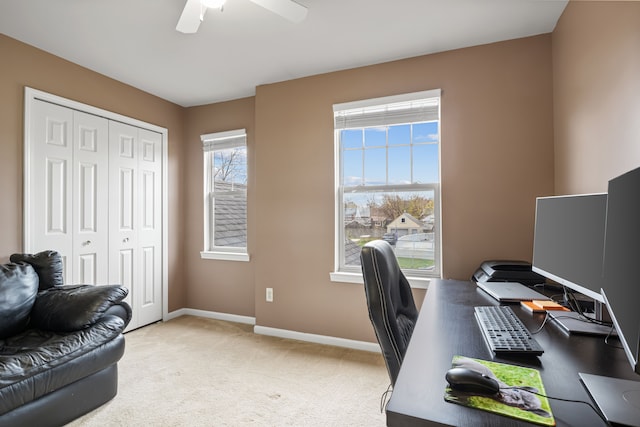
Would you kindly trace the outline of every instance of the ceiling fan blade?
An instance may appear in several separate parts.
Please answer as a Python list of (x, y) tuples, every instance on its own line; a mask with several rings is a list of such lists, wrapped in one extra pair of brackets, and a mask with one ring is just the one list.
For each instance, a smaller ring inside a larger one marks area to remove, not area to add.
[(249, 0), (254, 3), (294, 23), (298, 23), (304, 20), (307, 14), (307, 8), (304, 6), (292, 0)]
[(197, 32), (205, 12), (206, 8), (202, 7), (200, 0), (187, 0), (183, 11), (176, 26), (176, 30), (183, 33), (189, 34)]

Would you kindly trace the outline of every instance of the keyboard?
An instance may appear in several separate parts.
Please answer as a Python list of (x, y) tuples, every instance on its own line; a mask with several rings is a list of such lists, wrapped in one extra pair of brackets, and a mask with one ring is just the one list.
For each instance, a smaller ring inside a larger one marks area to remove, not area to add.
[(541, 355), (544, 351), (537, 341), (534, 339), (526, 327), (509, 306), (478, 306), (474, 307), (476, 320), (483, 334), (485, 341), (493, 352), (497, 354), (518, 354)]

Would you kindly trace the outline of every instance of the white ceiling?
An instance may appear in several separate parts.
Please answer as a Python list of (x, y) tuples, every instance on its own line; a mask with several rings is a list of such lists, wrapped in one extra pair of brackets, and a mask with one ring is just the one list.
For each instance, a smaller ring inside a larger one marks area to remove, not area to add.
[(285, 80), (459, 48), (551, 32), (568, 1), (561, 0), (296, 0), (309, 8), (306, 21), (294, 24), (246, 0), (228, 0), (223, 12), (209, 9), (197, 33), (189, 35), (176, 32), (175, 27), (186, 0), (0, 0), (0, 31), (4, 34), (182, 106), (200, 105), (255, 95), (256, 86)]

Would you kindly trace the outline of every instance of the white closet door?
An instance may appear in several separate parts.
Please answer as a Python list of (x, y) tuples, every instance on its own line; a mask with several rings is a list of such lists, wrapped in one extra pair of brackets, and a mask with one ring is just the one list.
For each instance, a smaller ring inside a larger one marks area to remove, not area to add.
[(109, 282), (127, 287), (129, 291), (127, 301), (132, 307), (133, 317), (129, 328), (137, 327), (138, 311), (136, 306), (137, 296), (134, 288), (139, 282), (140, 255), (138, 248), (137, 230), (139, 221), (136, 215), (136, 205), (139, 197), (137, 164), (138, 160), (138, 128), (117, 122), (109, 122), (109, 173), (110, 177), (109, 198), (109, 260)]
[(43, 101), (37, 100), (32, 103), (32, 115), (29, 124), (29, 133), (30, 143), (26, 152), (28, 172), (25, 176), (27, 193), (25, 197), (27, 202), (28, 220), (25, 243), (31, 253), (35, 253), (45, 250), (56, 250), (61, 253), (65, 268), (64, 277), (65, 283), (72, 283), (72, 262), (71, 255), (73, 251), (72, 228), (72, 218), (73, 122), (73, 110)]
[(140, 250), (140, 284), (136, 288), (137, 298), (138, 322), (142, 325), (156, 321), (162, 317), (162, 215), (162, 135), (151, 131), (139, 129), (139, 143), (140, 147), (138, 167), (140, 183), (139, 190), (139, 205), (138, 214), (140, 226), (138, 236), (138, 242)]
[(166, 130), (142, 123), (155, 131), (140, 128), (135, 120), (34, 90), (28, 89), (25, 101), (25, 192), (24, 197), (25, 251), (32, 253), (53, 249), (61, 253), (65, 268), (63, 281), (67, 284), (122, 284), (130, 290), (127, 299), (133, 310), (133, 318), (126, 330), (131, 330), (163, 319), (163, 287), (166, 283), (164, 263), (166, 257), (163, 246), (166, 223), (162, 210), (166, 208), (163, 172), (166, 152)]
[(117, 122), (110, 122), (110, 154), (109, 158), (110, 180), (110, 243), (110, 283), (119, 283), (127, 287), (130, 292), (128, 300), (133, 310), (133, 318), (129, 327), (131, 329), (162, 319), (162, 219), (161, 215), (162, 189), (162, 138), (160, 134)]
[(73, 284), (108, 284), (108, 189), (108, 120), (97, 116), (74, 111), (74, 140), (73, 219), (73, 275)]

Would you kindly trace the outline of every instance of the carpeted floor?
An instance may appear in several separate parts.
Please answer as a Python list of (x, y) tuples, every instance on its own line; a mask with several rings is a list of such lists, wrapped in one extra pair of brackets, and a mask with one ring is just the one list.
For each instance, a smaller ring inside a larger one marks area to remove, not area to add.
[(251, 326), (183, 315), (168, 322), (151, 325), (126, 334), (126, 352), (119, 364), (119, 392), (113, 400), (68, 425), (74, 427), (101, 426), (324, 426), (385, 426), (385, 415), (380, 413), (380, 397), (390, 383), (381, 354), (321, 345), (253, 334)]

